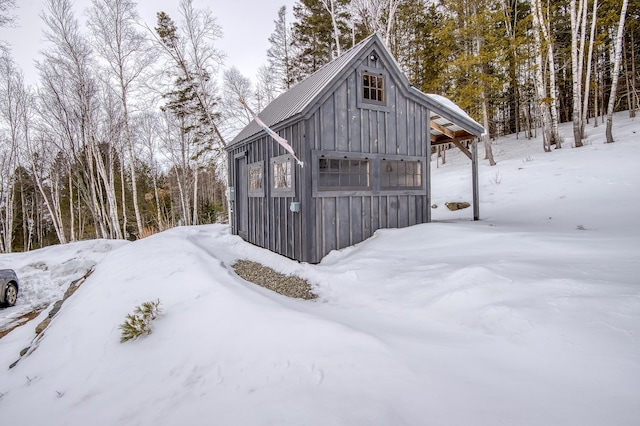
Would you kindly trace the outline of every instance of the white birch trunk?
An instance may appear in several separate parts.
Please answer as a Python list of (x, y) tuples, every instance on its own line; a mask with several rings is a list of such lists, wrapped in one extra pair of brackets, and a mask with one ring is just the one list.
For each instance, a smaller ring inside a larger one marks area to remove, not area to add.
[(547, 97), (547, 92), (543, 72), (544, 55), (540, 33), (544, 27), (541, 22), (540, 17), (540, 4), (539, 0), (530, 0), (532, 9), (535, 57), (535, 63), (536, 99), (542, 122), (543, 148), (546, 153), (551, 151), (551, 144), (553, 137), (551, 114)]
[(622, 45), (625, 19), (626, 15), (626, 11), (628, 4), (628, 0), (623, 0), (622, 9), (621, 9), (619, 25), (615, 43), (615, 51), (614, 68), (612, 78), (612, 83), (607, 112), (606, 141), (608, 143), (613, 143), (614, 141), (612, 133), (612, 126), (615, 103), (617, 95), (617, 89), (620, 71), (620, 67), (622, 54)]
[(335, 0), (323, 0), (322, 2), (324, 7), (329, 13), (331, 17), (333, 28), (334, 39), (336, 46), (336, 53), (337, 57), (341, 56), (340, 36), (337, 21), (335, 7)]
[[(582, 91), (581, 71), (581, 63), (579, 63), (578, 40), (579, 27), (577, 19), (576, 6), (576, 0), (571, 0), (570, 5), (571, 42), (572, 85), (573, 103), (572, 119), (573, 125), (574, 144), (577, 148), (582, 146), (582, 136), (581, 125), (582, 121), (580, 108), (581, 102), (580, 96)], [(582, 7), (583, 0), (580, 1)]]
[(193, 170), (194, 175), (193, 182), (193, 202), (192, 221), (192, 225), (198, 225), (198, 166), (199, 165), (195, 164)]
[(581, 132), (584, 139), (585, 135), (585, 129), (587, 121), (590, 90), (590, 82), (592, 66), (593, 48), (594, 44), (595, 30), (597, 18), (597, 12), (598, 0), (594, 0), (593, 6), (591, 27), (590, 31), (588, 55), (587, 54), (586, 73), (582, 110)]

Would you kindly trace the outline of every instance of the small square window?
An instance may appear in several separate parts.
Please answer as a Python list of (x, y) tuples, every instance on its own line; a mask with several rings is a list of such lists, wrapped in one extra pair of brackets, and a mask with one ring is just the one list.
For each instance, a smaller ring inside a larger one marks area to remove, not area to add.
[(363, 100), (376, 103), (381, 103), (381, 104), (385, 102), (384, 89), (384, 75), (375, 75), (367, 73), (363, 73), (362, 85), (363, 91)]
[(274, 189), (282, 189), (291, 188), (292, 184), (291, 173), (291, 165), (288, 161), (284, 163), (274, 163)]
[(248, 190), (249, 196), (254, 197), (264, 197), (264, 185), (263, 162), (256, 162), (248, 165)]
[(292, 158), (286, 154), (285, 156), (277, 157), (272, 159), (272, 182), (271, 186), (273, 195), (280, 196), (293, 196), (295, 191), (294, 186), (294, 171)]

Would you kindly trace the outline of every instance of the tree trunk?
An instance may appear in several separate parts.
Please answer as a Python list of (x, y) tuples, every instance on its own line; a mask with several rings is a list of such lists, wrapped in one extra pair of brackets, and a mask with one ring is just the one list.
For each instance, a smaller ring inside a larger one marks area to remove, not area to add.
[[(636, 111), (640, 105), (640, 100), (637, 89), (636, 82), (636, 68), (635, 49), (633, 48), (631, 50), (631, 71), (632, 79), (631, 84), (633, 100), (632, 107), (630, 111), (630, 118), (634, 118), (636, 115)], [(634, 33), (635, 32), (631, 31), (631, 46), (634, 47), (635, 46), (634, 37)]]
[[(587, 67), (586, 74), (583, 101), (581, 128), (582, 138), (585, 138), (585, 128), (588, 121), (588, 109), (590, 90), (590, 85), (591, 73), (593, 58), (593, 51), (597, 14), (598, 0), (594, 0), (592, 15), (592, 19), (589, 42), (588, 56), (586, 64)], [(597, 103), (597, 97), (596, 99), (596, 105)]]
[[(122, 163), (120, 166), (121, 190), (121, 198), (122, 220), (122, 233), (124, 238), (127, 238), (127, 228), (126, 230), (128, 220), (127, 216), (126, 199), (126, 189), (124, 169), (124, 165)], [(120, 156), (124, 159), (124, 153)]]
[(612, 128), (613, 116), (617, 92), (617, 88), (620, 70), (620, 66), (622, 53), (622, 43), (625, 19), (628, 0), (623, 0), (615, 46), (615, 50), (614, 69), (612, 77), (612, 83), (607, 113), (606, 140), (607, 143), (613, 143), (614, 141), (612, 133)]
[(584, 39), (581, 40), (580, 47), (578, 49), (578, 38), (580, 29), (585, 27), (581, 18), (579, 23), (578, 20), (582, 14), (582, 10), (587, 10), (584, 6), (584, 0), (580, 0), (580, 10), (576, 14), (576, 0), (570, 0), (571, 45), (572, 81), (573, 104), (572, 113), (574, 143), (576, 147), (583, 147), (582, 139), (583, 135), (582, 128), (581, 106), (582, 80), (581, 76), (582, 68), (582, 62), (584, 46)]
[(73, 201), (74, 199), (73, 185), (72, 174), (70, 168), (68, 170), (68, 177), (69, 199), (70, 223), (70, 241), (76, 241), (75, 232), (75, 215), (74, 210), (75, 210)]
[(492, 151), (490, 134), (489, 129), (490, 123), (489, 125), (488, 109), (487, 102), (484, 89), (483, 89), (481, 94), (483, 117), (483, 125), (485, 128), (485, 133), (483, 137), (484, 143), (485, 153), (485, 157), (489, 162), (490, 166), (496, 166)]
[(193, 181), (193, 203), (192, 220), (191, 225), (198, 225), (198, 165), (195, 163), (193, 173), (194, 174)]
[(535, 69), (535, 74), (536, 90), (537, 94), (536, 98), (542, 122), (543, 148), (545, 152), (550, 152), (553, 138), (552, 123), (551, 113), (547, 99), (547, 93), (543, 73), (543, 59), (544, 55), (542, 46), (542, 42), (540, 34), (543, 28), (541, 20), (539, 0), (530, 0), (532, 9), (533, 25), (535, 57), (536, 64)]

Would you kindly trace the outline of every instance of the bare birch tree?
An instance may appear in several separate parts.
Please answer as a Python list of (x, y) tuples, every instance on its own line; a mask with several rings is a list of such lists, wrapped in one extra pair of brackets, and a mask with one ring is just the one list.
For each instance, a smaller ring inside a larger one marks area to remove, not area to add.
[(393, 25), (398, 7), (402, 0), (352, 0), (350, 4), (352, 19), (359, 21), (370, 34), (379, 32), (383, 38), (387, 46), (391, 46), (391, 34), (393, 29)]
[(544, 77), (544, 54), (543, 41), (541, 35), (544, 27), (539, 10), (541, 7), (539, 0), (530, 0), (532, 11), (535, 58), (535, 73), (536, 99), (538, 108), (540, 112), (542, 123), (543, 146), (544, 152), (550, 152), (552, 143), (554, 139), (550, 104), (550, 100), (547, 95), (546, 83)]
[(593, 7), (591, 21), (591, 26), (589, 40), (589, 45), (586, 66), (586, 74), (584, 86), (584, 92), (581, 119), (581, 131), (584, 138), (584, 135), (588, 114), (590, 87), (593, 57), (593, 49), (595, 42), (595, 31), (597, 18), (598, 0), (593, 0)]
[(586, 9), (585, 0), (580, 0), (578, 9), (576, 9), (576, 0), (570, 0), (570, 7), (571, 39), (572, 82), (573, 104), (572, 118), (573, 122), (574, 146), (581, 147), (583, 138), (581, 98), (582, 94), (582, 77), (584, 50), (584, 28), (586, 28)]
[(58, 142), (66, 145), (62, 151), (71, 156), (69, 161), (80, 168), (73, 171), (77, 174), (76, 182), (92, 214), (96, 230), (96, 236), (100, 238), (122, 238), (118, 216), (116, 195), (96, 135), (96, 124), (99, 103), (98, 98), (98, 87), (91, 71), (96, 69), (89, 43), (80, 32), (79, 25), (73, 14), (72, 4), (70, 0), (47, 0), (47, 13), (41, 15), (45, 25), (44, 37), (51, 45), (42, 52), (44, 60), (37, 64), (41, 79), (41, 99), (48, 124), (59, 137)]
[(336, 48), (336, 53), (335, 51), (337, 57), (341, 56), (340, 32), (338, 24), (337, 13), (334, 0), (321, 0), (322, 5), (325, 9), (330, 15), (332, 23), (334, 40)]
[(614, 141), (612, 133), (613, 113), (614, 113), (615, 103), (617, 96), (617, 89), (620, 71), (620, 68), (622, 56), (622, 46), (625, 20), (628, 0), (623, 0), (618, 28), (614, 48), (615, 55), (614, 56), (614, 68), (612, 76), (612, 81), (607, 112), (606, 139), (607, 143), (613, 143)]
[(93, 33), (93, 47), (105, 61), (107, 65), (107, 76), (108, 86), (117, 91), (122, 106), (124, 138), (129, 160), (129, 172), (131, 180), (132, 199), (136, 221), (138, 235), (142, 234), (144, 225), (139, 205), (136, 166), (136, 157), (134, 153), (134, 140), (131, 130), (131, 115), (132, 103), (131, 98), (146, 70), (151, 65), (153, 58), (145, 35), (136, 29), (138, 18), (135, 2), (128, 0), (92, 0), (92, 7), (89, 12), (88, 26)]
[(20, 92), (23, 85), (22, 75), (16, 68), (12, 60), (5, 52), (0, 58), (0, 116), (6, 129), (5, 134), (0, 137), (0, 253), (12, 253), (14, 218), (15, 171), (18, 165), (18, 148), (20, 141), (20, 133), (22, 129), (21, 121), (20, 106), (21, 99)]

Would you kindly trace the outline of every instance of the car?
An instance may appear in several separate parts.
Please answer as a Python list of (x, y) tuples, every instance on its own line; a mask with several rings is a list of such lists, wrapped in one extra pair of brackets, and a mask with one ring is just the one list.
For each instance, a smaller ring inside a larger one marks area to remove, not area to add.
[(12, 306), (16, 304), (19, 288), (19, 282), (16, 273), (11, 269), (0, 269), (0, 306)]

